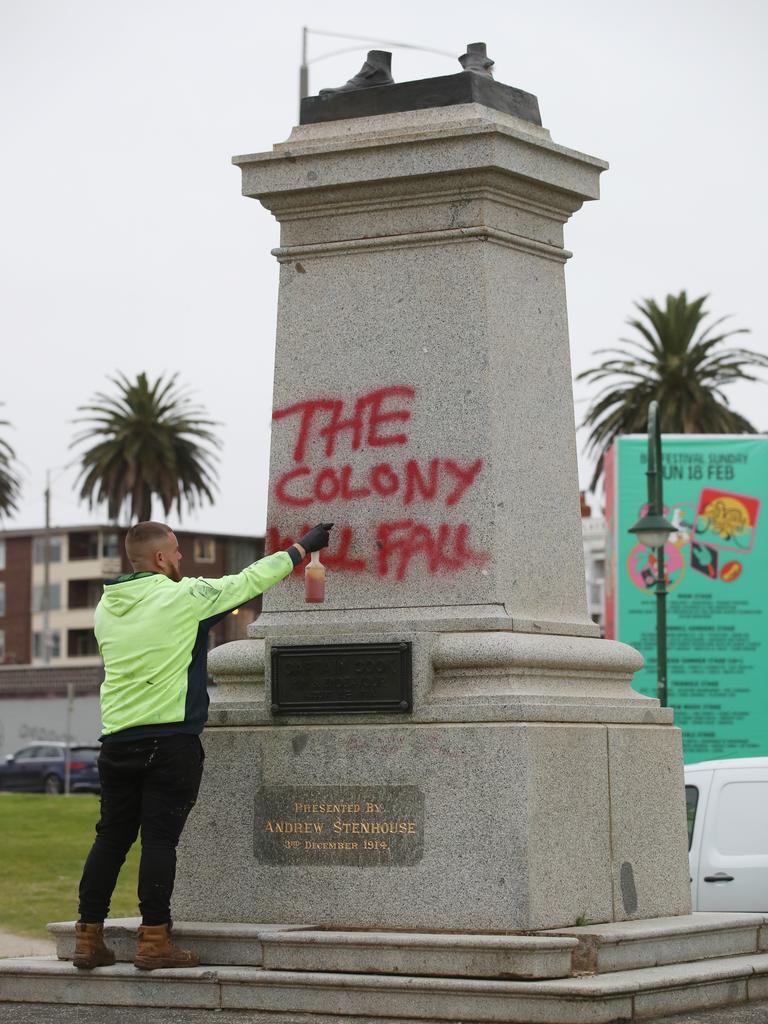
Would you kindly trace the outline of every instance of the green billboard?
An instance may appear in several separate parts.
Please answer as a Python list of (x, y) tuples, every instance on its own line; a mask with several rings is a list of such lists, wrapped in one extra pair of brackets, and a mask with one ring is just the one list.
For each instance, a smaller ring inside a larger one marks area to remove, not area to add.
[[(668, 701), (682, 730), (685, 761), (768, 755), (768, 438), (727, 435), (663, 435), (664, 514), (678, 528), (665, 549), (668, 629)], [(606, 459), (606, 511), (608, 531), (606, 578), (606, 636), (634, 645), (645, 657), (645, 667), (635, 676), (634, 687), (646, 695), (657, 696), (655, 555), (627, 532), (646, 509), (647, 437), (643, 435), (620, 437)]]

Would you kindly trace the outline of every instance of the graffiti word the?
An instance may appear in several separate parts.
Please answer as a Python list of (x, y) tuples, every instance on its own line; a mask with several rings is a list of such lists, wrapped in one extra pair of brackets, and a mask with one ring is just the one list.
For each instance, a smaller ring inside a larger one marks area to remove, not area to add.
[(348, 441), (350, 448), (355, 451), (364, 447), (373, 448), (407, 444), (408, 436), (400, 430), (393, 430), (393, 424), (406, 424), (412, 415), (407, 403), (415, 397), (415, 391), (412, 387), (402, 385), (381, 388), (358, 397), (349, 409), (342, 398), (319, 398), (297, 403), (273, 412), (273, 421), (279, 421), (287, 417), (297, 416), (298, 426), (297, 439), (293, 454), (294, 462), (303, 462), (311, 442), (322, 442), (326, 457), (330, 458), (335, 454), (337, 442), (340, 438)]

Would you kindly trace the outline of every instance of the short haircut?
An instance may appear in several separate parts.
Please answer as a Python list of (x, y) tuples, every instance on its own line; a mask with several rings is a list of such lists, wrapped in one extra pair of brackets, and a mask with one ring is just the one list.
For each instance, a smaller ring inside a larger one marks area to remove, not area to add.
[(131, 563), (148, 557), (153, 551), (158, 549), (172, 533), (171, 528), (165, 524), (151, 521), (135, 523), (128, 531), (125, 540), (126, 555)]

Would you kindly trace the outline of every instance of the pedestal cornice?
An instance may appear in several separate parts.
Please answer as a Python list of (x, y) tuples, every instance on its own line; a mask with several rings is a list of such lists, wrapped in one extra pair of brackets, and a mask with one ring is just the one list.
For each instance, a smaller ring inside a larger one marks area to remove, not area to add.
[(609, 166), (604, 161), (552, 142), (548, 131), (517, 118), (474, 104), (455, 107), (355, 119), (322, 125), (307, 125), (296, 128), (286, 142), (276, 145), (273, 151), (233, 157), (233, 163), (243, 170), (243, 194), (260, 200), (271, 209), (276, 201), (270, 197), (278, 193), (332, 188), (347, 185), (448, 174), (487, 167), (553, 189), (581, 202), (599, 197), (598, 175)]

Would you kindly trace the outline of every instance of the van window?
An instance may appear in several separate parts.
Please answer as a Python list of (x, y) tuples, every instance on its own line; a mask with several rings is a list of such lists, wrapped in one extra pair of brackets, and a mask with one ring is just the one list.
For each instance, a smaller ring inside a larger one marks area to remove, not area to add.
[(691, 785), (686, 785), (685, 789), (688, 837), (688, 848), (691, 849), (697, 807), (699, 796), (699, 792), (698, 787)]
[(764, 812), (768, 802), (768, 782), (756, 780), (732, 782), (725, 784), (721, 790), (717, 815), (717, 850), (723, 854), (740, 855), (747, 855), (764, 852), (768, 847), (768, 815)]

